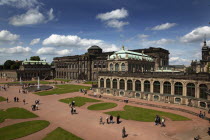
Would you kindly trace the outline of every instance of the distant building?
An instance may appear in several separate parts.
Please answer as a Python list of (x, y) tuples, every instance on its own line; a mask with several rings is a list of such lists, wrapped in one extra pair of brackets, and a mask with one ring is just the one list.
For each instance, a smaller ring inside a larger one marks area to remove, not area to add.
[(0, 78), (4, 78), (8, 79), (19, 80), (21, 76), (22, 81), (23, 80), (28, 80), (37, 79), (38, 75), (40, 78), (41, 79), (52, 79), (53, 77), (53, 72), (50, 65), (45, 61), (26, 61), (28, 60), (24, 61), (23, 60), (22, 64), (18, 70), (1, 70), (0, 73)]
[[(91, 80), (97, 80), (98, 75), (99, 71), (107, 71), (110, 65), (109, 64), (112, 58), (108, 61), (108, 57), (115, 53), (113, 52), (103, 52), (101, 48), (97, 46), (93, 46), (88, 49), (88, 52), (82, 55), (69, 56), (59, 57), (55, 57), (53, 61), (55, 66), (56, 76), (56, 78), (69, 79)], [(145, 70), (149, 71), (153, 70), (158, 67), (167, 66), (168, 64), (169, 54), (168, 50), (163, 49), (161, 48), (157, 48), (151, 47), (147, 49), (141, 49), (133, 50), (131, 55), (130, 55), (128, 50), (127, 53), (128, 57), (133, 56), (133, 55), (135, 56), (133, 60), (129, 60), (129, 62), (128, 66), (129, 70), (132, 69), (132, 71), (145, 71)], [(145, 65), (147, 61), (146, 58), (152, 58), (153, 62), (149, 62), (149, 65)], [(120, 61), (123, 62), (120, 60), (121, 55), (119, 53), (119, 57), (116, 56), (116, 61)], [(143, 54), (142, 57), (142, 61), (138, 55), (139, 55), (140, 55)], [(140, 54), (135, 55), (134, 54), (136, 52)], [(135, 60), (137, 59), (135, 57), (139, 57), (139, 59)], [(122, 56), (125, 57), (126, 60), (126, 56)], [(141, 64), (138, 63), (141, 62)]]
[(202, 72), (208, 72), (209, 74), (210, 70), (209, 72), (210, 68), (210, 48), (208, 45), (207, 47), (206, 40), (204, 40), (204, 44), (202, 48), (202, 60), (198, 61), (196, 60), (191, 62), (192, 71), (197, 73)]

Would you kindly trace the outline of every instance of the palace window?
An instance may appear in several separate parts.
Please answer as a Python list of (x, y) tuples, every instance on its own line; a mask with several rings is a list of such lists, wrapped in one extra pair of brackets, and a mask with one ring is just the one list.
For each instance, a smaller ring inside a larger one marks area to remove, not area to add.
[(207, 92), (208, 88), (207, 87), (205, 84), (201, 84), (199, 87), (200, 91), (200, 98), (205, 99), (207, 99)]
[(153, 92), (156, 93), (160, 93), (160, 82), (159, 81), (155, 81), (153, 84), (154, 88)]
[(127, 90), (133, 90), (133, 88), (132, 85), (133, 87), (132, 81), (133, 80), (128, 80), (127, 83)]
[(107, 79), (106, 82), (106, 88), (110, 88), (110, 79)]
[(113, 71), (113, 64), (110, 64), (110, 71)]
[(121, 71), (125, 71), (125, 64), (123, 62), (121, 65)]
[(135, 91), (141, 91), (141, 81), (137, 80), (135, 82)]
[(123, 89), (124, 91), (125, 87), (125, 82), (122, 78), (120, 81), (120, 89)]
[(171, 94), (171, 83), (169, 82), (164, 82), (163, 87), (163, 93), (166, 94)]
[(150, 82), (149, 81), (145, 81), (144, 84), (144, 92), (150, 92)]
[(102, 77), (100, 80), (100, 87), (104, 87), (104, 79)]
[(113, 79), (113, 89), (117, 89), (117, 80), (115, 79)]
[(187, 86), (187, 96), (195, 97), (195, 85), (192, 83), (188, 83)]
[(115, 65), (115, 71), (119, 71), (119, 64), (117, 62)]
[(173, 94), (178, 95), (182, 95), (183, 93), (183, 86), (181, 82), (176, 82), (174, 86), (175, 86), (174, 89), (175, 89), (175, 93)]

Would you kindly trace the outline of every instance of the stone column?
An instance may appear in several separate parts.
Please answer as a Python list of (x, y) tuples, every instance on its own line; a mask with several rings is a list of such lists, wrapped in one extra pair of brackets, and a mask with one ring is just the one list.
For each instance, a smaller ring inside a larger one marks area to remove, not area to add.
[(144, 92), (144, 81), (143, 80), (139, 80), (141, 81), (141, 91)]
[(106, 78), (104, 78), (104, 88), (106, 88)]
[(123, 80), (125, 81), (125, 89), (123, 90), (127, 91), (127, 80)]
[(110, 88), (113, 89), (113, 79), (110, 79)]
[(135, 81), (137, 81), (133, 79), (132, 82), (133, 86), (132, 84), (133, 88), (133, 91), (135, 91)]
[(183, 95), (181, 95), (186, 97), (187, 93), (186, 82), (184, 82), (183, 85)]
[(118, 77), (117, 80), (117, 89), (120, 89), (120, 85), (119, 81), (120, 81)]
[(174, 84), (175, 84), (172, 80), (171, 82), (171, 95), (174, 95)]
[(160, 94), (163, 94), (163, 81), (160, 81)]
[(195, 96), (196, 98), (200, 98), (200, 92), (199, 87), (199, 83), (195, 83)]
[(150, 86), (150, 93), (153, 93), (154, 85), (153, 86), (154, 81), (152, 80), (151, 79)]
[(98, 77), (98, 88), (100, 88), (100, 77)]

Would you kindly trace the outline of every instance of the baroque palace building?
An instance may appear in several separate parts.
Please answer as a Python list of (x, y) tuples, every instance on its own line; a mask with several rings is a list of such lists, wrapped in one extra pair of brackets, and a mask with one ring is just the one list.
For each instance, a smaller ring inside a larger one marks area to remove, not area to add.
[[(58, 78), (64, 79), (87, 80), (97, 80), (99, 71), (107, 71), (109, 67), (108, 63), (109, 63), (108, 57), (115, 53), (113, 52), (103, 52), (101, 48), (98, 46), (91, 46), (88, 50), (88, 52), (82, 55), (69, 56), (59, 57), (54, 57), (53, 61), (55, 68), (55, 77)], [(144, 71), (147, 69), (147, 71), (151, 70), (152, 67), (152, 69), (156, 69), (159, 67), (165, 67), (168, 65), (169, 59), (169, 51), (161, 48), (157, 48), (151, 47), (147, 49), (142, 49), (132, 50), (137, 53), (141, 53), (146, 56), (147, 55), (151, 57), (151, 59), (155, 59), (154, 60), (150, 65), (146, 65), (144, 58), (141, 62), (143, 64), (138, 66), (144, 66), (142, 70), (140, 67), (136, 67), (134, 70), (134, 65), (138, 62), (135, 60), (131, 60), (129, 63), (130, 67), (129, 67), (131, 70), (131, 66), (133, 71)], [(150, 69), (148, 69), (145, 67), (150, 67)], [(127, 62), (123, 64), (127, 65)]]
[(93, 89), (100, 94), (104, 94), (108, 95), (128, 97), (142, 99), (150, 101), (159, 101), (169, 103), (174, 103), (204, 108), (206, 109), (210, 108), (210, 96), (209, 92), (210, 86), (210, 73), (197, 73), (191, 74), (182, 72), (174, 71), (166, 70), (168, 71), (155, 72), (154, 69), (156, 64), (156, 60), (149, 56), (142, 53), (137, 53), (133, 51), (128, 51), (123, 50), (116, 52), (107, 59), (108, 68), (107, 71), (100, 71), (98, 75), (98, 88)]

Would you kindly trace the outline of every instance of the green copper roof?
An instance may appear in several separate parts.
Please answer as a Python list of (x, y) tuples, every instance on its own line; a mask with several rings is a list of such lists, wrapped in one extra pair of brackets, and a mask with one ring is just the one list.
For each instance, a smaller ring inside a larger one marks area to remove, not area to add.
[(44, 65), (48, 65), (48, 63), (47, 62), (42, 60), (43, 61), (26, 61), (28, 60), (24, 61), (23, 60), (22, 65), (25, 65), (29, 64), (33, 65), (40, 64)]
[(108, 58), (110, 59), (108, 60), (121, 59), (128, 59), (141, 60), (146, 59), (148, 61), (154, 61), (152, 60), (154, 59), (149, 56), (145, 54), (141, 53), (139, 53), (131, 51), (123, 50), (121, 50), (116, 52)]

